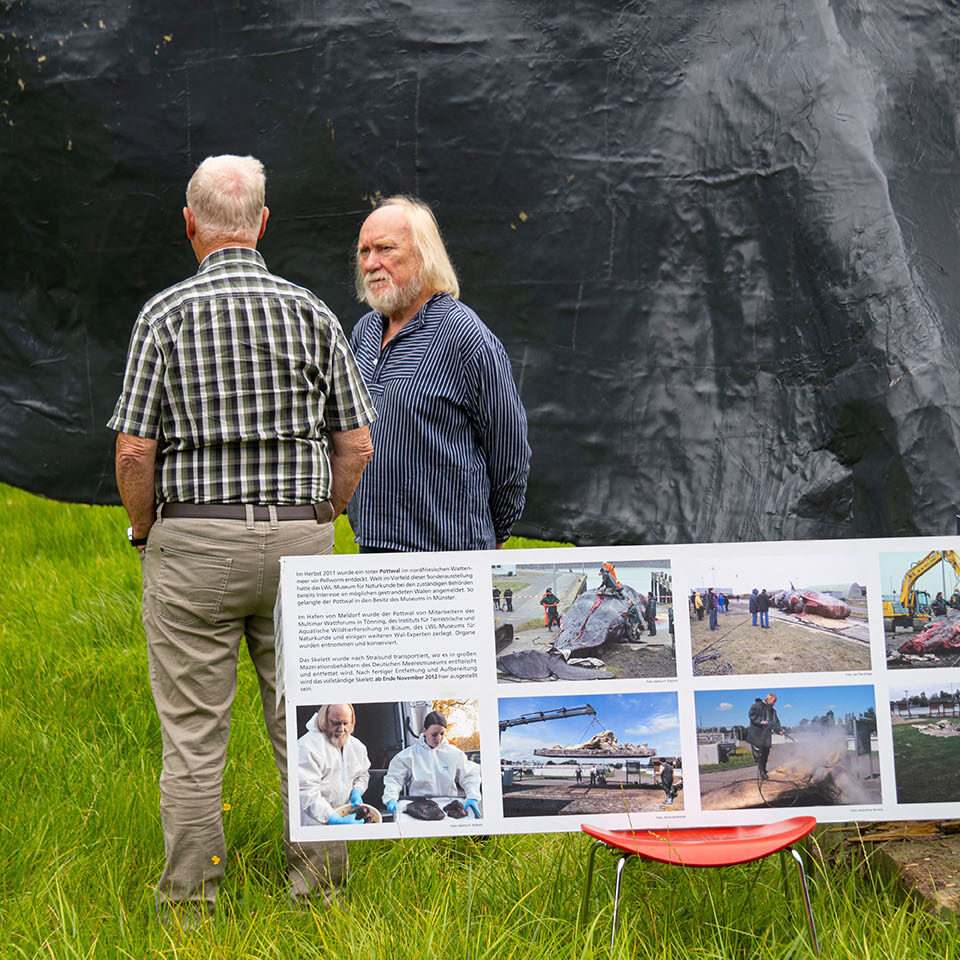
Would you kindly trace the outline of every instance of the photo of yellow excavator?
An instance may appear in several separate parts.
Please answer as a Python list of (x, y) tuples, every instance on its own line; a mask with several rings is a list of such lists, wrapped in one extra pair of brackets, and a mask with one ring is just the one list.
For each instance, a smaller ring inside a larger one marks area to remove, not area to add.
[[(955, 550), (932, 551), (909, 567), (903, 575), (899, 596), (892, 594), (883, 594), (883, 608), (884, 628), (887, 633), (894, 633), (899, 626), (915, 631), (921, 629), (938, 615), (945, 616), (947, 607), (960, 610), (960, 557)], [(917, 588), (917, 581), (940, 563), (949, 564), (957, 575), (957, 582), (948, 600), (945, 590), (932, 602), (929, 591)]]

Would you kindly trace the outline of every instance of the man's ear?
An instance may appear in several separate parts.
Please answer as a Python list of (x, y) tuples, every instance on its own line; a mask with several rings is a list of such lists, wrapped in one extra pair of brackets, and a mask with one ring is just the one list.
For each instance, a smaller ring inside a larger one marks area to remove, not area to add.
[(269, 214), (269, 207), (264, 206), (262, 213), (262, 217), (259, 231), (257, 239), (261, 239), (264, 235)]
[(188, 240), (192, 241), (196, 235), (197, 229), (196, 218), (191, 209), (187, 205), (183, 209), (183, 214), (186, 230), (186, 235)]

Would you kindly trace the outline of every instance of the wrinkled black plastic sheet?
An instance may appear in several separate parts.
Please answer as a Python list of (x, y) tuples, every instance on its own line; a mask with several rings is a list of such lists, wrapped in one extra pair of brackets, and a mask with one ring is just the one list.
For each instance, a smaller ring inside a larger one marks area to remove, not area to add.
[(252, 151), (267, 164), (271, 222), (261, 247), (272, 270), (315, 289), (350, 327), (361, 311), (351, 295), (349, 259), (359, 223), (377, 193), (417, 192), (434, 204), (462, 279), (463, 296), (503, 339), (530, 417), (534, 457), (526, 516), (515, 532), (581, 542), (662, 542), (937, 533), (952, 531), (957, 496), (960, 162), (958, 158), (960, 15), (952, 0), (577, 2), (514, 0), (338, 3), (283, 0), (6, 2), (0, 12), (0, 141), (4, 218), (0, 264), (0, 480), (57, 498), (115, 503), (108, 418), (115, 402), (131, 324), (145, 298), (195, 269), (180, 220), (185, 181), (204, 155)]

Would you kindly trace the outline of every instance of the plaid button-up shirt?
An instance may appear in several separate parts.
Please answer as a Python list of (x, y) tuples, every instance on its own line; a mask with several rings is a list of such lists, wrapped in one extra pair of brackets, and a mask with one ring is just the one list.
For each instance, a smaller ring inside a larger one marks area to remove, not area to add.
[(326, 499), (330, 492), (329, 432), (356, 429), (374, 421), (376, 414), (339, 323), (331, 311), (309, 291), (270, 274), (256, 249), (234, 247), (215, 251), (205, 258), (194, 276), (161, 292), (146, 303), (136, 321), (128, 354), (122, 392), (108, 426), (117, 431), (158, 440), (157, 495), (159, 501), (270, 504), (306, 504)]

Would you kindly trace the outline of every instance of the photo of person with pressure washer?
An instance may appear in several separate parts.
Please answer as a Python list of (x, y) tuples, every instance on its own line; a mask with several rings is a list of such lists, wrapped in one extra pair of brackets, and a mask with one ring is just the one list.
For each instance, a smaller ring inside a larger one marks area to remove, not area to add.
[(876, 702), (872, 685), (856, 685), (752, 689), (699, 690), (695, 695), (701, 804), (703, 810), (857, 805), (881, 802), (879, 749), (876, 738)]

